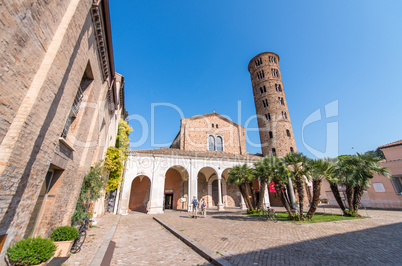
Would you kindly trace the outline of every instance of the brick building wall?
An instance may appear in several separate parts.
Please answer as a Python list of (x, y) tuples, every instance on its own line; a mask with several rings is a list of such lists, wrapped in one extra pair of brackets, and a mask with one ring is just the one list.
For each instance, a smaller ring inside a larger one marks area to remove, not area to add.
[(147, 211), (147, 204), (149, 200), (150, 182), (149, 177), (145, 176), (140, 176), (135, 179), (132, 183), (131, 188), (131, 193), (136, 196), (134, 196), (130, 198), (129, 207), (130, 210), (135, 211)]
[[(379, 163), (381, 166), (386, 168), (390, 172), (392, 177), (390, 178), (374, 173), (370, 186), (362, 197), (361, 203), (363, 207), (374, 208), (395, 209), (402, 210), (402, 140), (401, 140), (378, 147), (384, 154), (386, 159)], [(328, 181), (324, 179), (321, 190), (321, 197), (328, 200), (330, 205), (338, 206), (332, 192)], [(344, 195), (345, 191), (345, 187), (339, 187), (342, 197), (347, 198)], [(347, 202), (345, 199), (345, 205)]]
[[(48, 236), (56, 226), (68, 224), (75, 207), (77, 197), (80, 190), (84, 174), (90, 169), (90, 165), (103, 157), (105, 142), (98, 139), (102, 132), (116, 127), (121, 109), (110, 108), (110, 94), (109, 90), (113, 76), (113, 70), (106, 77), (100, 61), (98, 42), (95, 35), (92, 11), (92, 1), (86, 0), (56, 1), (17, 1), (4, 1), (0, 15), (1, 24), (0, 37), (4, 48), (0, 52), (0, 100), (0, 235), (8, 234), (2, 253), (12, 242), (31, 235)], [(90, 79), (83, 94), (79, 111), (65, 138), (60, 138), (80, 86), (84, 76)], [(40, 197), (40, 192), (46, 184), (45, 180), (48, 170), (56, 171), (44, 197)], [(115, 138), (116, 132), (105, 132), (109, 140)], [(33, 210), (42, 202), (38, 213)]]
[(213, 136), (215, 140), (215, 150), (217, 150), (216, 143), (217, 137), (221, 137), (223, 141), (223, 152), (237, 154), (246, 154), (245, 128), (214, 112), (214, 113), (187, 118), (181, 120), (181, 127), (179, 133), (173, 142), (171, 148), (178, 148), (183, 150), (196, 151), (207, 151), (209, 148), (208, 137)]
[(263, 156), (272, 155), (275, 148), (276, 156), (283, 157), (288, 153), (292, 151), (297, 152), (289, 113), (286, 100), (284, 88), (282, 81), (279, 65), (279, 56), (274, 53), (269, 52), (265, 52), (254, 57), (250, 62), (248, 66), (252, 83), (253, 92), (259, 128)]

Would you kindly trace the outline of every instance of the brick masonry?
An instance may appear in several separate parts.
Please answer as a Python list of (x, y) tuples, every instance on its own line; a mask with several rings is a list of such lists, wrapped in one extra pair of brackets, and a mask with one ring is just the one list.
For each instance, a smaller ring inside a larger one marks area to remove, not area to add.
[[(284, 89), (279, 66), (279, 56), (274, 53), (269, 52), (265, 52), (254, 57), (249, 63), (248, 68), (251, 79), (259, 129), (263, 156), (272, 155), (275, 148), (276, 156), (283, 157), (292, 150), (297, 153), (296, 143), (294, 137), (289, 112), (287, 105)], [(277, 71), (278, 76), (273, 76), (272, 71)], [(268, 106), (264, 106), (264, 101), (268, 102)], [(270, 115), (270, 119), (265, 118), (268, 113)], [(278, 92), (276, 86), (281, 86)], [(269, 132), (272, 131), (272, 139)], [(289, 129), (289, 134), (286, 133)]]
[[(103, 157), (104, 149), (115, 140), (115, 135), (110, 139), (107, 128), (115, 129), (120, 115), (116, 116), (107, 109), (107, 92), (111, 79), (103, 79), (91, 14), (92, 1), (82, 0), (67, 1), (6, 1), (0, 4), (2, 11), (0, 15), (0, 39), (3, 48), (0, 52), (0, 138), (1, 145), (0, 158), (0, 235), (8, 234), (5, 247), (15, 241), (27, 236), (27, 227), (49, 168), (59, 171), (52, 187), (48, 194), (37, 222), (35, 235), (47, 236), (55, 226), (68, 224), (75, 207), (76, 201), (84, 175), (89, 170), (90, 165)], [(89, 68), (93, 79), (84, 93), (80, 109), (65, 140), (75, 151), (70, 151), (59, 139), (84, 74)], [(39, 79), (43, 79), (43, 84), (34, 83)], [(34, 85), (38, 88), (37, 93), (33, 93)], [(12, 126), (21, 122), (21, 127)], [(70, 13), (72, 18), (65, 19)], [(20, 110), (28, 110), (25, 114)], [(99, 136), (108, 136), (103, 139)], [(101, 127), (103, 120), (105, 125)]]
[(194, 151), (208, 151), (208, 137), (212, 136), (216, 139), (219, 135), (223, 140), (223, 152), (237, 154), (246, 154), (245, 128), (237, 124), (217, 113), (213, 112), (213, 113), (186, 118), (181, 120), (181, 126), (179, 134), (173, 142), (172, 147), (183, 150)]

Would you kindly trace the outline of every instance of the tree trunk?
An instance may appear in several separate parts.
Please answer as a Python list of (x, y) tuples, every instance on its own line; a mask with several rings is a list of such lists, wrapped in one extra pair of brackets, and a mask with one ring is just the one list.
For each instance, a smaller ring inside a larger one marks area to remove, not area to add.
[(242, 195), (247, 209), (250, 209), (250, 204), (248, 199), (247, 201), (247, 195), (246, 191), (245, 186), (246, 185), (242, 184), (238, 186), (240, 187), (239, 188)]
[(250, 209), (249, 203), (248, 202), (246, 198), (247, 197), (246, 192), (244, 188), (244, 184), (240, 184), (242, 185), (239, 185), (239, 189), (241, 194), (242, 195), (244, 200), (244, 204), (246, 204), (246, 208), (249, 209)]
[(280, 198), (282, 203), (288, 212), (290, 217), (291, 217), (293, 220), (294, 216), (291, 210), (290, 206), (285, 197), (285, 195), (283, 191), (282, 186), (281, 184), (275, 183), (275, 189), (277, 194)]
[(330, 182), (330, 187), (333, 194), (339, 206), (345, 215), (347, 215), (346, 209), (342, 201), (338, 187), (338, 184), (333, 182)]
[(246, 183), (245, 185), (246, 189), (246, 194), (247, 192), (249, 202), (251, 207), (250, 210), (254, 210), (255, 208), (255, 200), (254, 202), (252, 187), (251, 189), (250, 183)]
[(321, 188), (322, 179), (316, 179), (318, 180), (313, 180), (313, 198), (312, 203), (309, 210), (307, 214), (307, 218), (310, 219), (314, 216), (315, 213), (319, 203)]
[(295, 181), (297, 189), (299, 201), (299, 212), (301, 216), (299, 217), (303, 217), (304, 199), (304, 192), (303, 185), (304, 181), (300, 176), (296, 175), (295, 177)]
[(304, 183), (304, 187), (307, 194), (308, 202), (311, 203), (312, 199), (312, 197), (310, 189), (307, 183), (305, 181)]
[(258, 209), (256, 208), (257, 206), (257, 200), (256, 191), (252, 186), (252, 184), (249, 184), (250, 190), (251, 190), (252, 200), (252, 204), (254, 209)]
[[(282, 189), (282, 193), (286, 201), (289, 206), (293, 206), (292, 205), (288, 189), (288, 186), (285, 184), (283, 184)], [(292, 210), (292, 207), (291, 208)]]
[(260, 185), (260, 191), (259, 200), (258, 204), (257, 209), (261, 209), (264, 202), (264, 198), (266, 187), (266, 182), (265, 180), (261, 180)]
[(248, 206), (249, 210), (254, 210), (254, 207), (251, 201), (250, 196), (250, 187), (248, 183), (245, 183), (243, 188), (244, 188), (245, 194), (246, 195), (245, 200), (246, 201), (248, 202)]
[(361, 199), (363, 195), (364, 191), (363, 187), (359, 186), (358, 186), (354, 188), (353, 206), (354, 212), (355, 210), (356, 215), (358, 215), (358, 211), (360, 206)]
[(346, 193), (348, 205), (349, 211), (352, 211), (353, 209), (353, 187), (351, 187), (348, 185), (346, 185)]

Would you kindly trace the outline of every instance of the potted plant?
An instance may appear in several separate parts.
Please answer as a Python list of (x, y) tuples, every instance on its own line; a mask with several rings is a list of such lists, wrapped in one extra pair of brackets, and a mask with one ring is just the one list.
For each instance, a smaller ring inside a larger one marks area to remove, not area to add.
[(6, 254), (8, 258), (11, 265), (19, 266), (20, 265), (46, 265), (46, 261), (55, 255), (56, 246), (51, 240), (46, 238), (37, 237), (33, 238), (23, 239), (17, 242), (13, 245), (8, 248)]
[(56, 255), (58, 257), (66, 257), (70, 251), (74, 240), (75, 239), (79, 236), (79, 232), (77, 228), (70, 226), (60, 226), (62, 227), (58, 227), (51, 233), (51, 238), (57, 246)]

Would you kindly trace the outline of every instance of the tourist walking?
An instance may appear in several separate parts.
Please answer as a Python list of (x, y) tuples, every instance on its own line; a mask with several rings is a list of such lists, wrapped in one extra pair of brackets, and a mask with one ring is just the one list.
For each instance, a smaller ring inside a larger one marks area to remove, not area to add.
[(193, 208), (193, 213), (192, 211), (193, 217), (193, 218), (197, 218), (198, 205), (198, 201), (196, 197), (197, 196), (193, 196), (192, 204)]
[(206, 217), (206, 202), (203, 197), (201, 201), (201, 207), (202, 215), (205, 219)]

